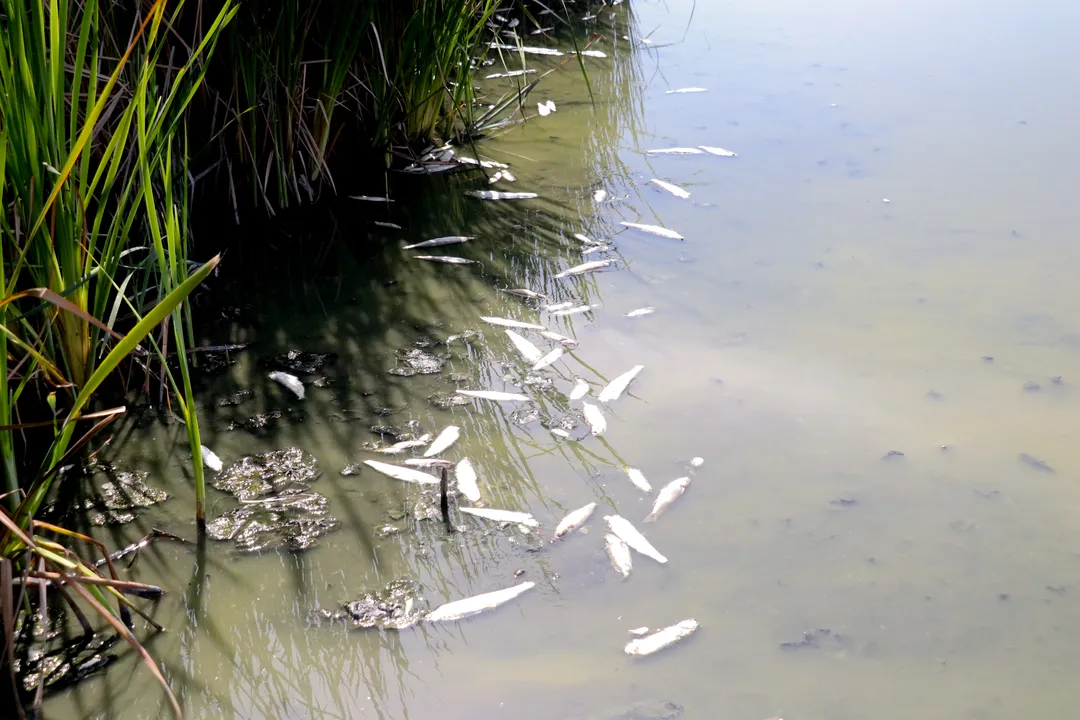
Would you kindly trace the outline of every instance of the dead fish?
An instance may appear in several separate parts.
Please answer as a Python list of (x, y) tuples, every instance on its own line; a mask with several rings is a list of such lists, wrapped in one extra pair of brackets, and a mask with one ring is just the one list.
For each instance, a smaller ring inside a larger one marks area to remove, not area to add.
[(650, 628), (646, 626), (635, 628), (629, 630), (628, 633), (632, 638), (643, 637), (650, 633)]
[(477, 390), (456, 390), (457, 394), (463, 395), (480, 399), (485, 399), (495, 401), (529, 401), (528, 397), (522, 394), (497, 391)]
[(494, 73), (486, 75), (486, 79), (507, 78), (522, 76), (523, 75), (535, 73), (536, 69), (527, 69), (523, 70), (519, 70), (509, 71), (505, 73)]
[(576, 239), (580, 241), (584, 244), (589, 245), (594, 244), (593, 240), (583, 234), (579, 233), (576, 233), (572, 235)]
[(456, 426), (450, 425), (445, 428), (435, 439), (424, 453), (423, 457), (431, 457), (440, 454), (457, 440), (460, 436), (460, 428)]
[(536, 361), (530, 371), (537, 372), (549, 366), (555, 362), (565, 353), (565, 349), (561, 347), (557, 347)]
[(612, 249), (612, 245), (597, 245), (595, 246), (586, 247), (582, 249), (581, 254), (584, 256), (598, 252), (606, 252)]
[(404, 464), (412, 467), (427, 468), (449, 468), (455, 464), (451, 461), (435, 458), (409, 458), (404, 460)]
[(426, 433), (423, 435), (414, 439), (401, 441), (393, 444), (391, 448), (398, 451), (415, 447), (423, 446), (429, 443), (432, 437), (430, 433)]
[(220, 472), (223, 468), (223, 462), (214, 452), (205, 446), (201, 446), (201, 453), (203, 465), (215, 472)]
[(497, 607), (514, 599), (535, 586), (534, 582), (525, 582), (518, 585), (502, 590), (486, 593), (441, 605), (426, 616), (426, 620), (430, 622), (449, 621), (462, 619)]
[(630, 522), (618, 515), (611, 515), (604, 518), (615, 535), (621, 539), (632, 549), (663, 564), (667, 562), (667, 558), (658, 552), (649, 542)]
[(649, 182), (656, 185), (679, 198), (683, 199), (687, 199), (691, 196), (689, 192), (676, 185), (654, 178), (649, 180)]
[(555, 27), (540, 27), (530, 32), (530, 35), (537, 35), (553, 31)]
[(676, 147), (672, 148), (652, 149), (647, 151), (647, 154), (661, 154), (684, 155), (695, 155), (702, 154), (704, 150), (697, 148)]
[(537, 193), (529, 192), (507, 192), (488, 190), (471, 190), (465, 191), (465, 195), (484, 200), (520, 200), (531, 199), (539, 197)]
[(294, 393), (301, 401), (305, 396), (305, 389), (302, 383), (296, 376), (279, 371), (274, 371), (268, 374), (268, 378), (282, 385)]
[(592, 435), (598, 436), (605, 432), (607, 428), (606, 420), (598, 407), (590, 403), (583, 403), (583, 413), (586, 420), (589, 423)]
[(495, 161), (489, 160), (480, 160), (466, 156), (460, 156), (456, 158), (458, 163), (462, 164), (477, 165), (486, 169), (504, 169), (509, 168), (509, 165)]
[(590, 388), (588, 383), (583, 378), (575, 378), (575, 385), (567, 396), (571, 400), (577, 400), (588, 394)]
[(537, 108), (540, 116), (544, 117), (556, 111), (556, 107), (554, 101), (549, 100), (545, 103), (538, 103)]
[(608, 533), (605, 537), (605, 548), (610, 559), (614, 569), (621, 574), (624, 578), (628, 577), (632, 569), (632, 558), (629, 547), (622, 539), (615, 535)]
[(1027, 453), (1020, 453), (1019, 456), (1020, 460), (1031, 467), (1038, 470), (1051, 473), (1055, 472), (1054, 468), (1046, 462)]
[(526, 361), (531, 363), (535, 363), (543, 357), (543, 352), (531, 342), (512, 330), (507, 329), (505, 332), (517, 350)]
[(508, 170), (501, 171), (502, 179), (508, 182), (516, 182), (516, 177)]
[(713, 155), (724, 157), (737, 157), (736, 153), (719, 147), (699, 146), (701, 150)]
[(472, 264), (477, 261), (453, 256), (440, 256), (414, 255), (413, 258), (432, 262), (451, 264)]
[(400, 230), (404, 229), (401, 226), (391, 222), (379, 221), (372, 221), (374, 225), (390, 229), (396, 230)]
[(693, 619), (687, 619), (676, 624), (662, 629), (644, 637), (632, 640), (625, 646), (624, 651), (628, 655), (636, 657), (643, 657), (652, 654), (670, 646), (694, 634), (699, 627), (699, 623)]
[[(601, 51), (597, 50), (582, 50), (580, 53), (581, 56), (599, 58), (606, 58), (607, 54)], [(593, 18), (597, 17), (594, 14)]]
[(553, 317), (563, 317), (588, 312), (600, 307), (600, 304), (593, 304), (589, 305), (582, 305), (566, 309), (559, 310), (551, 313)]
[(651, 492), (652, 490), (651, 484), (648, 482), (641, 470), (635, 468), (627, 467), (623, 469), (628, 477), (634, 485), (644, 492)]
[(653, 522), (682, 496), (691, 481), (689, 477), (683, 477), (672, 481), (661, 489), (654, 502), (652, 510), (649, 515), (644, 518), (644, 522)]
[(539, 526), (538, 521), (529, 513), (488, 508), (460, 508), (461, 512), (485, 519), (497, 522), (508, 522), (523, 525), (534, 528)]
[(519, 52), (526, 54), (532, 54), (554, 56), (561, 56), (565, 54), (558, 50), (550, 48), (511, 45), (492, 42), (489, 47), (492, 49), (497, 49), (506, 51)]
[(544, 330), (539, 333), (542, 337), (567, 346), (575, 346), (579, 343), (574, 339), (548, 330)]
[(557, 540), (585, 523), (595, 511), (597, 504), (593, 502), (582, 507), (567, 514), (558, 524), (553, 534), (553, 540)]
[(471, 502), (479, 502), (481, 498), (478, 483), (478, 476), (469, 458), (463, 458), (455, 467), (455, 476), (458, 490)]
[(695, 468), (702, 466), (704, 462), (704, 459), (700, 457), (693, 457), (689, 462), (690, 467)]
[(545, 306), (544, 310), (548, 312), (555, 312), (569, 308), (575, 306), (575, 301), (568, 301), (560, 303)]
[(553, 276), (554, 278), (558, 279), (586, 273), (602, 269), (614, 264), (615, 261), (611, 259), (603, 260), (591, 261), (571, 268), (563, 271)]
[(363, 462), (373, 469), (392, 478), (407, 482), (422, 484), (437, 484), (439, 479), (431, 475), (407, 467), (403, 467), (372, 460), (368, 460)]
[(635, 223), (623, 221), (620, 224), (626, 227), (639, 230), (651, 234), (671, 239), (680, 240), (684, 240), (684, 237), (676, 231), (654, 225)]
[(613, 401), (619, 398), (626, 389), (632, 380), (644, 369), (644, 365), (636, 365), (630, 370), (617, 377), (608, 384), (600, 393), (596, 398), (601, 402), (605, 403)]
[(708, 90), (706, 88), (694, 87), (688, 87), (686, 88), (682, 88), (671, 90), (666, 91), (666, 94), (671, 94), (694, 93), (705, 92)]
[(401, 248), (405, 250), (419, 248), (432, 247), (463, 243), (475, 239), (475, 236), (446, 236), (432, 239), (421, 242), (408, 245)]
[(503, 171), (497, 171), (493, 176), (488, 179), (489, 185), (499, 181), (503, 176)]
[(556, 429), (551, 429), (551, 433), (556, 436), (564, 439), (570, 437), (570, 433), (564, 429), (558, 428), (554, 428)]
[(544, 326), (536, 324), (523, 322), (515, 320), (489, 316), (480, 316), (481, 320), (490, 324), (500, 326), (514, 328), (536, 330), (545, 330)]
[(629, 311), (631, 312), (626, 313), (626, 317), (638, 317), (651, 314), (655, 311), (655, 307), (649, 306)]
[(600, 189), (595, 192), (593, 196), (594, 202), (600, 203), (605, 201), (608, 194), (606, 190)]
[(530, 299), (548, 299), (547, 295), (527, 289), (502, 289), (501, 292), (518, 296)]
[(349, 198), (355, 200), (371, 202), (382, 202), (391, 203), (396, 201), (386, 197), (359, 195), (350, 195)]

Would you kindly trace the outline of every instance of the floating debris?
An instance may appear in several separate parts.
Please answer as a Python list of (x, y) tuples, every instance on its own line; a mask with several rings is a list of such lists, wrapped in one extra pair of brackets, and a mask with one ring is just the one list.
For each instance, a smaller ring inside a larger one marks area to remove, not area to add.
[(471, 502), (479, 502), (481, 498), (480, 491), (478, 485), (478, 476), (469, 458), (464, 458), (455, 465), (455, 477), (458, 490)]
[(538, 193), (529, 192), (508, 192), (489, 190), (471, 190), (465, 191), (465, 195), (477, 198), (483, 200), (490, 200), (494, 201), (503, 200), (520, 200), (533, 199), (539, 197)]
[(543, 352), (534, 344), (519, 334), (509, 329), (504, 332), (522, 357), (528, 362), (535, 363), (543, 357)]
[(391, 203), (396, 201), (387, 197), (359, 195), (349, 195), (348, 197), (354, 200), (370, 202), (378, 202)]
[(556, 107), (554, 101), (549, 100), (545, 103), (538, 103), (537, 108), (540, 116), (545, 117), (552, 113), (556, 111)]
[(605, 548), (610, 559), (614, 569), (621, 574), (624, 578), (628, 577), (632, 569), (632, 558), (629, 547), (626, 542), (617, 536), (612, 534), (607, 534), (605, 537)]
[(600, 402), (605, 403), (611, 402), (618, 399), (626, 389), (632, 380), (644, 369), (644, 365), (636, 365), (630, 370), (617, 377), (608, 384), (600, 393), (597, 398)]
[(471, 400), (467, 397), (463, 395), (439, 393), (435, 393), (427, 397), (428, 402), (434, 406), (441, 409), (449, 409), (455, 407), (461, 407), (470, 404)]
[(568, 396), (571, 401), (583, 398), (589, 392), (590, 388), (589, 384), (582, 378), (575, 378), (575, 384)]
[(1039, 471), (1051, 473), (1055, 472), (1054, 468), (1046, 462), (1027, 453), (1023, 452), (1019, 454), (1019, 459), (1025, 464)]
[(336, 359), (337, 355), (330, 353), (318, 353), (302, 351), (293, 349), (281, 355), (265, 358), (260, 361), (262, 366), (272, 370), (278, 370), (299, 375), (309, 375), (317, 373), (328, 363)]
[(590, 518), (596, 509), (597, 503), (593, 502), (582, 507), (567, 514), (558, 524), (553, 534), (553, 540), (559, 539), (581, 526)]
[(530, 299), (548, 299), (547, 295), (527, 289), (502, 289), (501, 292), (518, 296)]
[(222, 471), (212, 482), (215, 488), (232, 494), (242, 502), (252, 501), (271, 494), (301, 493), (307, 491), (320, 474), (315, 457), (295, 447), (245, 456)]
[(662, 564), (667, 563), (667, 558), (658, 552), (649, 542), (630, 522), (618, 515), (604, 517), (614, 535), (620, 538), (632, 549), (657, 561)]
[(689, 462), (689, 466), (692, 468), (698, 468), (704, 464), (704, 459), (700, 457), (693, 457)]
[(418, 248), (432, 247), (463, 243), (475, 239), (475, 236), (444, 236), (405, 246), (401, 249), (406, 250)]
[(658, 518), (673, 504), (682, 496), (691, 481), (689, 477), (682, 477), (671, 482), (662, 488), (654, 502), (651, 512), (645, 517), (644, 522), (653, 522)]
[(647, 154), (660, 154), (683, 155), (696, 155), (703, 154), (703, 150), (698, 148), (680, 147), (673, 147), (675, 148), (654, 149), (646, 150)]
[(624, 648), (626, 654), (636, 657), (643, 657), (652, 654), (670, 646), (694, 634), (699, 627), (699, 623), (693, 619), (687, 619), (676, 624), (662, 629), (650, 635), (630, 641)]
[(356, 628), (373, 628), (401, 630), (410, 627), (424, 618), (426, 604), (421, 595), (419, 584), (413, 579), (401, 579), (390, 582), (382, 591), (365, 593), (360, 599), (347, 603), (344, 607), (349, 621)]
[(727, 157), (737, 157), (736, 153), (719, 147), (699, 146), (701, 150), (705, 151), (705, 152), (716, 156)]
[(629, 467), (623, 469), (633, 484), (641, 490), (647, 493), (652, 491), (652, 487), (640, 469)]
[(655, 308), (651, 306), (647, 306), (642, 308), (636, 309), (626, 313), (626, 317), (632, 318), (637, 317), (643, 316), (651, 314), (655, 312)]
[(707, 88), (695, 87), (685, 87), (687, 88), (682, 88), (670, 90), (666, 91), (666, 94), (673, 94), (694, 93), (707, 92)]
[(657, 185), (657, 186), (681, 199), (687, 199), (690, 197), (690, 193), (677, 185), (654, 178), (649, 180), (650, 183)]
[(485, 519), (497, 522), (505, 522), (518, 524), (533, 528), (538, 527), (539, 523), (531, 514), (523, 512), (486, 508), (459, 508), (461, 512)]
[(100, 488), (100, 496), (86, 501), (84, 509), (95, 511), (90, 517), (90, 523), (94, 526), (123, 524), (135, 520), (137, 516), (135, 510), (163, 502), (170, 497), (165, 491), (149, 486), (146, 482), (150, 474), (144, 471), (134, 472), (122, 471), (113, 473), (109, 467), (110, 481), (102, 484)]
[(215, 472), (220, 472), (223, 468), (223, 461), (211, 450), (203, 445), (201, 448), (201, 453), (203, 465)]
[(440, 454), (457, 440), (460, 436), (460, 428), (456, 426), (450, 425), (445, 428), (435, 439), (424, 453), (423, 457), (431, 457)]
[(407, 467), (403, 467), (372, 460), (366, 460), (364, 464), (379, 472), (392, 478), (406, 482), (429, 485), (437, 484), (439, 479), (429, 474)]
[(419, 374), (436, 374), (441, 373), (449, 357), (429, 353), (417, 348), (411, 348), (403, 353), (399, 351), (398, 358), (403, 365), (389, 370), (390, 374), (407, 377)]
[(680, 234), (673, 230), (654, 225), (635, 223), (623, 221), (620, 224), (626, 227), (639, 230), (651, 234), (670, 239), (681, 240), (686, 239)]
[(432, 622), (458, 620), (495, 608), (517, 597), (535, 586), (534, 582), (525, 582), (518, 585), (502, 590), (491, 592), (452, 602), (442, 605), (427, 615), (426, 620)]
[(358, 463), (348, 463), (340, 472), (340, 476), (358, 476), (361, 472), (361, 465)]
[(485, 322), (494, 325), (513, 328), (536, 330), (541, 331), (545, 330), (544, 326), (533, 323), (528, 323), (511, 319), (487, 316), (481, 316), (480, 319)]
[(542, 337), (567, 346), (576, 346), (579, 342), (572, 338), (548, 330), (544, 330), (539, 333)]
[(496, 401), (529, 401), (528, 397), (522, 394), (497, 391), (481, 390), (457, 390), (456, 392), (460, 395), (481, 399)]
[(558, 50), (550, 48), (527, 46), (511, 45), (492, 42), (489, 47), (493, 49), (516, 52), (527, 54), (545, 55), (552, 56), (561, 56), (565, 54)]
[(280, 384), (295, 394), (301, 401), (305, 396), (305, 390), (303, 384), (296, 376), (280, 371), (274, 371), (268, 374), (268, 378)]
[(534, 373), (548, 367), (558, 360), (565, 352), (565, 349), (561, 347), (557, 347), (536, 361), (531, 369)]
[(415, 255), (411, 257), (415, 259), (448, 264), (475, 264), (477, 261), (454, 256), (441, 256)]
[(550, 430), (552, 434), (564, 439), (570, 437), (570, 433), (563, 429), (559, 428), (555, 428)]
[(606, 420), (598, 407), (590, 403), (583, 403), (583, 411), (585, 419), (589, 423), (591, 434), (595, 436), (599, 436), (605, 432), (607, 428)]
[(315, 546), (318, 538), (336, 529), (339, 525), (338, 520), (327, 513), (328, 499), (319, 493), (307, 492), (300, 494), (287, 494), (250, 501), (244, 505), (222, 514), (207, 523), (207, 533), (210, 538), (221, 541), (232, 540), (239, 551), (256, 552), (282, 547), (295, 551), (307, 550)]
[(561, 272), (552, 277), (559, 279), (591, 272), (605, 268), (615, 263), (612, 259), (592, 261), (571, 268)]

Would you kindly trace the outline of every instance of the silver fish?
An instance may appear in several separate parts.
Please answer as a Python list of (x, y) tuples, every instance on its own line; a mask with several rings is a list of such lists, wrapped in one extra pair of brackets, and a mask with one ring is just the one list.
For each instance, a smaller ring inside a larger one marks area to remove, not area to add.
[(636, 365), (630, 370), (617, 377), (608, 384), (600, 393), (597, 398), (600, 402), (605, 403), (613, 401), (619, 398), (626, 389), (632, 380), (644, 369), (644, 365)]
[(675, 480), (664, 486), (658, 494), (654, 502), (652, 510), (649, 515), (645, 517), (644, 522), (653, 522), (682, 496), (691, 481), (689, 477), (683, 477)]
[(542, 337), (567, 346), (575, 346), (579, 343), (574, 339), (548, 330), (544, 330), (539, 333)]
[(422, 446), (428, 444), (431, 440), (431, 433), (426, 433), (415, 439), (401, 441), (393, 444), (392, 448), (399, 450)]
[(599, 252), (606, 252), (611, 250), (614, 247), (610, 245), (596, 245), (592, 246), (584, 247), (580, 253), (584, 256)]
[(571, 268), (561, 272), (552, 277), (559, 279), (571, 276), (583, 274), (605, 268), (613, 264), (616, 261), (609, 259), (605, 260), (591, 261)]
[(305, 389), (302, 383), (296, 376), (279, 371), (274, 371), (268, 374), (268, 378), (282, 385), (294, 393), (301, 401), (305, 396)]
[(693, 619), (687, 619), (676, 624), (662, 629), (644, 637), (632, 640), (623, 648), (626, 654), (636, 657), (642, 657), (652, 654), (694, 634), (699, 627), (699, 623)]
[(220, 472), (223, 468), (223, 462), (214, 452), (205, 446), (201, 446), (201, 452), (203, 465), (215, 472)]
[(455, 464), (451, 461), (435, 458), (412, 458), (404, 460), (404, 464), (412, 467), (427, 468), (449, 468)]
[(509, 168), (509, 165), (495, 161), (489, 160), (477, 160), (477, 159), (465, 156), (456, 157), (457, 162), (462, 164), (477, 165), (486, 169), (504, 169)]
[(534, 363), (543, 358), (543, 352), (531, 342), (522, 336), (512, 330), (507, 329), (505, 332), (507, 336), (521, 355), (527, 362)]
[(583, 403), (583, 413), (586, 420), (589, 423), (592, 435), (598, 436), (605, 432), (607, 428), (606, 420), (598, 407), (590, 403)]
[(414, 255), (413, 258), (433, 262), (452, 264), (473, 264), (477, 261), (460, 257), (450, 256), (440, 256), (418, 255)]
[(626, 227), (639, 230), (651, 234), (671, 239), (680, 240), (684, 240), (684, 237), (676, 231), (654, 225), (627, 222), (623, 221), (620, 224)]
[(633, 628), (628, 631), (628, 634), (633, 638), (639, 637), (643, 637), (650, 633), (650, 628), (646, 626), (641, 626), (643, 627)]
[(536, 69), (527, 69), (523, 70), (519, 70), (509, 71), (505, 73), (494, 73), (486, 75), (486, 79), (507, 78), (522, 76), (523, 75), (535, 73)]
[(628, 477), (634, 485), (644, 492), (651, 492), (652, 490), (651, 484), (649, 483), (640, 469), (628, 467), (623, 469)]
[(536, 324), (523, 322), (515, 320), (503, 318), (487, 316), (480, 316), (481, 320), (490, 324), (500, 326), (513, 328), (537, 330), (545, 330), (544, 326)]
[(593, 240), (583, 234), (579, 233), (576, 233), (572, 236), (576, 239), (580, 241), (584, 244), (589, 245), (594, 244)]
[(405, 250), (418, 248), (431, 247), (463, 243), (475, 239), (475, 236), (446, 236), (432, 239), (421, 242), (408, 245), (401, 248)]
[(683, 199), (687, 199), (691, 196), (689, 192), (678, 186), (659, 179), (653, 178), (649, 182), (656, 185), (679, 198)]
[(392, 478), (407, 482), (422, 484), (438, 484), (440, 479), (428, 474), (410, 468), (397, 466), (372, 460), (367, 460), (364, 463), (373, 469)]
[(629, 547), (622, 539), (615, 535), (608, 533), (605, 537), (605, 548), (612, 564), (613, 568), (621, 574), (624, 578), (628, 577), (632, 569), (632, 558)]
[(558, 539), (581, 526), (589, 519), (596, 509), (597, 504), (593, 502), (582, 507), (567, 514), (558, 524), (553, 534), (553, 540)]
[(507, 522), (519, 524), (534, 528), (539, 526), (538, 522), (531, 514), (522, 512), (487, 508), (460, 508), (461, 512), (485, 519), (497, 522)]
[(424, 457), (432, 457), (441, 453), (456, 441), (460, 436), (460, 428), (456, 426), (450, 425), (445, 428), (435, 439), (427, 450), (423, 454)]
[(551, 429), (551, 433), (556, 436), (562, 438), (570, 438), (570, 433), (560, 428)]
[(482, 594), (441, 605), (425, 617), (430, 622), (459, 620), (497, 607), (509, 601), (514, 599), (535, 586), (534, 582), (525, 582), (506, 589)]
[(667, 562), (667, 558), (658, 552), (649, 542), (630, 522), (618, 515), (604, 517), (612, 532), (621, 539), (632, 549), (663, 564)]
[(465, 191), (465, 195), (484, 200), (520, 200), (533, 199), (539, 197), (538, 193), (528, 192), (508, 192), (489, 190), (472, 190)]
[(397, 230), (402, 230), (403, 228), (399, 225), (391, 222), (381, 221), (372, 221), (374, 225), (390, 229)]
[(549, 366), (555, 362), (565, 353), (565, 349), (562, 347), (558, 347), (537, 360), (531, 369), (534, 373)]
[(492, 176), (488, 179), (489, 185), (499, 181), (503, 176), (503, 171), (498, 171)]
[(608, 194), (606, 190), (600, 189), (595, 192), (593, 196), (594, 202), (600, 203), (605, 201)]
[(355, 200), (371, 202), (382, 202), (391, 203), (396, 201), (386, 197), (359, 195), (350, 195), (349, 198)]
[(688, 87), (686, 88), (682, 88), (671, 90), (666, 91), (666, 94), (671, 94), (694, 93), (705, 92), (708, 90), (706, 88), (694, 87)]
[(626, 314), (626, 317), (637, 317), (646, 315), (651, 314), (655, 311), (655, 307), (650, 306), (632, 310)]
[(689, 461), (689, 465), (693, 468), (696, 468), (702, 466), (704, 462), (704, 459), (700, 457), (694, 457)]
[(724, 157), (737, 157), (736, 153), (719, 147), (699, 146), (701, 150), (713, 155)]
[(555, 312), (569, 308), (575, 306), (575, 301), (567, 301), (559, 303), (545, 306), (543, 309), (548, 312)]
[(537, 35), (552, 31), (554, 30), (554, 27), (540, 27), (530, 32), (530, 35)]
[(528, 397), (521, 394), (496, 391), (478, 390), (456, 390), (457, 394), (463, 395), (480, 399), (485, 399), (495, 401), (529, 401)]
[(561, 56), (565, 54), (558, 50), (550, 48), (510, 45), (492, 42), (489, 47), (493, 49), (531, 54), (555, 56)]
[(588, 383), (583, 378), (575, 378), (575, 385), (567, 396), (571, 400), (577, 400), (588, 394), (590, 387)]
[(508, 182), (516, 182), (516, 177), (508, 170), (502, 170), (502, 179)]
[(662, 154), (685, 155), (694, 155), (703, 154), (703, 150), (698, 148), (676, 147), (672, 148), (652, 149), (647, 151), (647, 154)]
[(589, 312), (602, 306), (599, 304), (592, 304), (590, 305), (582, 305), (556, 311), (551, 313), (553, 317), (562, 317)]
[(501, 292), (518, 296), (530, 299), (548, 299), (547, 295), (527, 289), (502, 289)]
[[(605, 58), (608, 56), (604, 52), (597, 50), (582, 50), (580, 53), (581, 56), (599, 58)], [(594, 18), (597, 16), (591, 16)]]
[(481, 498), (480, 491), (478, 485), (478, 476), (469, 458), (464, 458), (455, 466), (455, 476), (458, 490), (471, 502), (478, 502)]

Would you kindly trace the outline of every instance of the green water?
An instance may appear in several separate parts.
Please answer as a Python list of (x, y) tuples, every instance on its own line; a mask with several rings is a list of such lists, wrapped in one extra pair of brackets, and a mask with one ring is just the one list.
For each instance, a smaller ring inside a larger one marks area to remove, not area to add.
[[(205, 326), (206, 343), (255, 341), (227, 374), (203, 381), (204, 441), (228, 463), (247, 454), (296, 445), (317, 456), (323, 475), (312, 488), (326, 495), (341, 527), (308, 552), (240, 555), (228, 543), (154, 545), (129, 574), (171, 590), (154, 614), (170, 631), (148, 641), (191, 718), (609, 718), (639, 703), (677, 703), (686, 718), (857, 719), (1070, 717), (1080, 699), (1073, 677), (1080, 668), (1080, 488), (1079, 484), (1080, 255), (1077, 251), (1080, 97), (1075, 90), (1077, 8), (1061, 2), (733, 2), (673, 2), (602, 10), (597, 27), (607, 59), (587, 58), (593, 100), (572, 63), (542, 80), (531, 101), (555, 100), (558, 110), (479, 144), (482, 154), (511, 164), (518, 182), (497, 189), (538, 192), (538, 200), (489, 204), (461, 195), (485, 184), (475, 176), (396, 184), (399, 201), (385, 209), (343, 200), (287, 237), (249, 238), (225, 259), (236, 279), (208, 292), (241, 308), (239, 319)], [(534, 513), (546, 536), (567, 510), (599, 502), (588, 531), (537, 551), (525, 538), (459, 517), (467, 531), (449, 536), (438, 522), (398, 520), (418, 489), (375, 474), (338, 475), (346, 463), (380, 457), (360, 450), (372, 424), (410, 421), (430, 432), (458, 424), (464, 435), (445, 457), (473, 459), (485, 504)], [(502, 609), (459, 623), (388, 632), (348, 630), (318, 614), (402, 576), (417, 579), (431, 605), (532, 580), (538, 587)], [(154, 526), (194, 536), (184, 434), (177, 425), (126, 429), (112, 460), (145, 471), (174, 498), (104, 538), (119, 547)], [(538, 402), (437, 409), (426, 398), (462, 387), (518, 391), (525, 369), (500, 329), (479, 322), (480, 314), (538, 320), (581, 343), (547, 372), (555, 387), (523, 389)], [(49, 717), (148, 717), (163, 711), (161, 690), (126, 654), (108, 670), (47, 702)], [(610, 405), (606, 434), (559, 440), (538, 421), (514, 423), (511, 412), (534, 406), (542, 418), (564, 412), (575, 375), (599, 387), (637, 363), (646, 366), (625, 397)], [(334, 383), (297, 401), (267, 379), (258, 359), (295, 347), (338, 354), (326, 373)], [(614, 510), (638, 524), (671, 561), (664, 567), (638, 555), (625, 583), (609, 568), (600, 517)], [(440, 376), (389, 376), (395, 350), (472, 329), (483, 337), (455, 345)], [(621, 652), (630, 627), (669, 625), (689, 616), (702, 623), (698, 635), (654, 658), (633, 662)], [(656, 487), (683, 474), (693, 456), (705, 458), (684, 498), (652, 527), (639, 524), (652, 503), (620, 471), (639, 466)], [(403, 261), (400, 245), (448, 234), (477, 234), (472, 244), (430, 250), (481, 261), (468, 267)], [(582, 261), (573, 233), (612, 239), (616, 269), (561, 281), (551, 275)], [(592, 315), (555, 318), (494, 289), (509, 285), (600, 305)], [(274, 407), (304, 412), (260, 435), (227, 429), (231, 421)], [(647, 149), (699, 145), (727, 147), (739, 157), (645, 155)], [(683, 243), (624, 230), (620, 220), (666, 225), (685, 236)], [(842, 636), (817, 648), (781, 649), (819, 627)], [(222, 409), (217, 402), (240, 387), (254, 391), (250, 403)], [(692, 192), (684, 201), (646, 183), (655, 176)], [(1020, 452), (1042, 459), (1057, 470), (1043, 474), (1019, 461)], [(211, 491), (212, 514), (236, 505), (225, 493)], [(376, 530), (392, 520), (406, 531), (380, 540)], [(529, 57), (529, 67), (552, 68), (560, 59)], [(652, 316), (624, 317), (643, 305), (657, 308)], [(401, 232), (374, 227), (375, 219), (404, 225)], [(485, 82), (494, 98), (513, 83)], [(652, 45), (627, 43), (628, 27)], [(707, 93), (665, 94), (691, 85)]]

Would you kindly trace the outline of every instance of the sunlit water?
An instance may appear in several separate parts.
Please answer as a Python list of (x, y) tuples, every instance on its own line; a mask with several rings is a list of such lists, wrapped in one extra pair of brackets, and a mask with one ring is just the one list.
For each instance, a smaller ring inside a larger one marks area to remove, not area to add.
[[(474, 176), (402, 186), (402, 201), (385, 210), (343, 202), (304, 240), (307, 263), (274, 258), (283, 239), (249, 243), (226, 261), (249, 265), (242, 319), (206, 330), (207, 343), (258, 340), (227, 375), (205, 383), (204, 440), (228, 462), (249, 453), (297, 445), (317, 456), (324, 476), (315, 484), (343, 526), (305, 554), (238, 555), (228, 543), (211, 543), (200, 566), (194, 548), (159, 543), (130, 574), (170, 589), (155, 615), (171, 631), (149, 642), (190, 717), (583, 718), (627, 717), (635, 704), (683, 706), (685, 718), (1068, 718), (1080, 700), (1074, 677), (1080, 668), (1080, 489), (1077, 485), (1080, 364), (1080, 258), (1077, 251), (1080, 100), (1075, 81), (1077, 7), (1062, 2), (699, 2), (676, 1), (601, 12), (598, 45), (613, 57), (587, 61), (593, 102), (572, 62), (540, 84), (530, 103), (553, 98), (559, 110), (480, 144), (482, 154), (511, 163), (518, 182), (499, 189), (538, 192), (542, 198), (510, 206), (461, 196), (484, 182)], [(456, 423), (464, 436), (445, 456), (473, 459), (487, 505), (533, 512), (548, 534), (564, 512), (594, 500), (601, 505), (587, 532), (534, 552), (518, 537), (462, 516), (466, 532), (448, 536), (438, 522), (399, 520), (418, 489), (372, 473), (341, 477), (345, 463), (376, 457), (359, 449), (371, 424), (414, 420), (431, 432)], [(529, 389), (542, 418), (564, 411), (574, 375), (600, 386), (637, 363), (646, 366), (628, 394), (610, 406), (605, 435), (559, 440), (537, 422), (513, 424), (514, 404), (435, 409), (425, 398), (463, 386), (517, 390), (524, 368), (500, 329), (479, 323), (484, 314), (539, 320), (581, 342), (548, 372), (554, 389)], [(400, 576), (419, 580), (431, 605), (531, 580), (539, 587), (506, 607), (460, 623), (384, 632), (348, 630), (317, 615)], [(639, 466), (656, 487), (684, 473), (690, 457), (705, 458), (684, 498), (646, 533), (671, 560), (666, 567), (636, 555), (632, 577), (622, 582), (604, 555), (602, 516), (614, 510), (639, 524), (652, 502), (622, 475), (623, 465)], [(119, 546), (155, 526), (193, 536), (182, 429), (131, 430), (117, 463), (147, 469), (175, 498), (109, 539)], [(163, 708), (160, 690), (133, 659), (127, 658), (48, 704), (50, 717), (144, 717)], [(301, 403), (266, 379), (257, 359), (292, 347), (336, 352), (332, 389), (312, 388)], [(457, 343), (441, 376), (389, 376), (394, 350), (469, 329), (484, 333), (468, 345)], [(630, 627), (668, 625), (689, 616), (702, 623), (696, 637), (651, 659), (633, 662), (621, 652)], [(400, 262), (400, 244), (456, 233), (479, 235), (475, 243), (432, 250), (483, 261), (471, 267)], [(492, 288), (510, 285), (603, 305), (593, 315), (556, 319)], [(582, 261), (573, 232), (614, 241), (616, 269), (558, 282), (552, 274)], [(227, 429), (230, 420), (272, 407), (304, 408), (305, 420), (282, 423), (263, 436)], [(647, 149), (699, 145), (727, 147), (739, 156), (646, 156)], [(685, 235), (683, 243), (621, 229), (619, 220), (663, 224)], [(841, 637), (814, 648), (781, 648), (822, 627)], [(221, 409), (216, 402), (241, 386), (255, 390), (247, 405)], [(646, 183), (655, 176), (691, 191), (684, 201)], [(394, 518), (407, 531), (380, 541), (374, 531)], [(1056, 469), (1043, 473), (1019, 461), (1022, 452)], [(212, 514), (236, 503), (212, 490)], [(401, 223), (404, 232), (375, 229), (373, 218)], [(665, 94), (686, 85), (709, 88), (705, 94)], [(559, 59), (529, 58), (530, 67), (549, 68)], [(632, 48), (624, 34), (652, 40)], [(642, 305), (656, 314), (625, 318)]]

